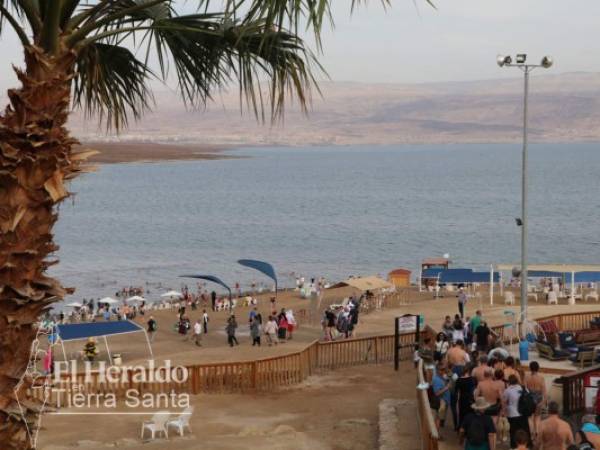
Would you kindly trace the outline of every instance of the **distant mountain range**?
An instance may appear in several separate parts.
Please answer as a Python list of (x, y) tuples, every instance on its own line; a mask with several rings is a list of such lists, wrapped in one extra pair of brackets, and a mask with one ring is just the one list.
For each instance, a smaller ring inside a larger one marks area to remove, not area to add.
[[(83, 140), (107, 140), (173, 142), (228, 145), (326, 145), (428, 143), (516, 142), (522, 138), (522, 79), (417, 84), (369, 84), (349, 82), (325, 82), (321, 84), (323, 98), (314, 98), (309, 116), (305, 117), (293, 106), (287, 111), (283, 125), (258, 124), (251, 113), (240, 114), (239, 96), (233, 93), (221, 95), (203, 111), (188, 111), (175, 93), (162, 91), (156, 93), (154, 111), (147, 114), (141, 122), (134, 123), (117, 138), (106, 134), (93, 120), (87, 121), (79, 114), (74, 115), (71, 124), (74, 134)], [(567, 73), (569, 74), (532, 76), (530, 104), (530, 137), (535, 142), (600, 141), (600, 73)]]

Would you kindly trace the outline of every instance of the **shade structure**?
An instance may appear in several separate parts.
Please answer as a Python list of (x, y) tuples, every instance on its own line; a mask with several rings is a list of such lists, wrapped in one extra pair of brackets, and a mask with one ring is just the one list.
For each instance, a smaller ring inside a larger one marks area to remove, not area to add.
[(182, 293), (177, 291), (171, 290), (161, 295), (161, 297), (165, 298), (176, 297), (183, 297), (183, 295)]
[(56, 334), (64, 341), (80, 340), (92, 337), (101, 337), (136, 332), (144, 332), (143, 327), (131, 321), (109, 321), (105, 322), (97, 322), (70, 324), (62, 324), (56, 325)]
[[(477, 272), (470, 269), (459, 268), (455, 269), (435, 269), (428, 269), (422, 272), (422, 278), (433, 278), (437, 279), (439, 283), (445, 284), (478, 283), (490, 283), (490, 272)], [(493, 282), (497, 284), (500, 280), (500, 275), (496, 271), (493, 275)]]
[(219, 278), (215, 276), (211, 275), (195, 274), (188, 274), (186, 275), (180, 275), (180, 277), (185, 278), (203, 279), (218, 284), (228, 290), (231, 295), (231, 290), (229, 286)]
[(112, 356), (109, 349), (107, 337), (124, 334), (134, 333), (139, 332), (144, 334), (151, 357), (153, 358), (153, 354), (151, 346), (146, 330), (140, 325), (128, 320), (121, 321), (92, 322), (88, 323), (66, 324), (58, 324), (55, 328), (55, 333), (59, 339), (65, 360), (67, 359), (64, 343), (70, 341), (83, 340), (91, 338), (103, 338), (109, 359), (112, 365)]
[(143, 297), (135, 295), (135, 296), (130, 297), (126, 299), (126, 302), (142, 302), (147, 300)]
[(375, 276), (368, 276), (366, 277), (360, 277), (350, 278), (331, 287), (332, 288), (337, 288), (346, 286), (350, 286), (360, 290), (364, 292), (369, 290), (386, 289), (392, 288), (395, 286), (393, 284), (379, 277)]
[(79, 308), (83, 306), (81, 303), (77, 302), (72, 302), (67, 304), (64, 306), (70, 307)]
[(237, 261), (239, 264), (256, 270), (262, 273), (270, 278), (274, 280), (276, 287), (278, 282), (274, 267), (270, 264), (266, 262), (257, 260), (247, 259), (241, 259)]
[(98, 303), (103, 304), (114, 304), (119, 303), (119, 301), (110, 297), (104, 297), (98, 301)]
[[(600, 265), (596, 264), (527, 264), (528, 272), (533, 271), (545, 271), (552, 272), (569, 273), (573, 272), (577, 273), (584, 272), (600, 272)], [(514, 268), (520, 269), (520, 264), (500, 264), (496, 266), (497, 270), (504, 271), (510, 271)]]

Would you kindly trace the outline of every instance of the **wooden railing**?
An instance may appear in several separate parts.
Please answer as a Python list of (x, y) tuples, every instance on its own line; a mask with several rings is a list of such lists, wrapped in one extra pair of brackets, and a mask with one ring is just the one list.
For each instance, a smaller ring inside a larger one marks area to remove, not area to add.
[(427, 391), (423, 389), (419, 389), (419, 385), (423, 386), (425, 381), (423, 362), (421, 359), (418, 364), (417, 373), (417, 381), (416, 396), (419, 419), (422, 447), (423, 450), (438, 450), (439, 435), (431, 409), (429, 405), (429, 400), (427, 395)]
[[(563, 396), (563, 414), (569, 415), (585, 411), (585, 388), (584, 384), (586, 376), (590, 373), (600, 371), (600, 365), (596, 365), (588, 368), (561, 376), (557, 381), (562, 384)], [(556, 325), (559, 331), (573, 331), (573, 332), (590, 328), (590, 321), (595, 318), (600, 317), (600, 311), (589, 311), (587, 312), (580, 312), (559, 314), (542, 317), (535, 319), (537, 323), (548, 321), (553, 321)], [(501, 325), (490, 328), (504, 341), (507, 338), (504, 327)]]
[[(124, 368), (119, 372), (118, 381), (109, 381), (101, 377), (98, 372), (92, 372), (87, 380), (84, 373), (79, 373), (73, 380), (70, 375), (65, 375), (61, 383), (56, 383), (51, 392), (50, 403), (58, 405), (66, 405), (76, 392), (97, 393), (112, 393), (118, 398), (125, 397), (128, 390), (134, 389), (136, 394), (182, 392), (189, 394), (268, 391), (278, 387), (301, 383), (310, 375), (340, 368), (366, 364), (375, 364), (391, 362), (394, 358), (394, 335), (384, 335), (330, 342), (314, 342), (299, 352), (274, 357), (242, 362), (227, 362), (186, 366), (188, 375), (183, 382), (169, 381), (140, 382), (135, 372)], [(410, 358), (415, 337), (414, 332), (400, 335), (400, 359)], [(31, 397), (41, 400), (44, 394), (42, 389), (30, 389)], [(149, 371), (145, 375), (148, 379)]]
[(563, 375), (556, 381), (562, 385), (563, 393), (563, 414), (568, 415), (582, 412), (586, 410), (585, 399), (585, 379), (588, 374), (600, 371), (600, 365), (594, 365), (594, 366), (578, 371)]
[[(590, 321), (595, 318), (600, 317), (600, 311), (593, 311), (591, 312), (581, 312), (561, 314), (541, 317), (534, 319), (537, 323), (548, 321), (554, 321), (559, 331), (576, 331), (590, 328)], [(491, 330), (505, 342), (508, 337), (505, 333), (505, 329), (503, 325), (490, 326)]]

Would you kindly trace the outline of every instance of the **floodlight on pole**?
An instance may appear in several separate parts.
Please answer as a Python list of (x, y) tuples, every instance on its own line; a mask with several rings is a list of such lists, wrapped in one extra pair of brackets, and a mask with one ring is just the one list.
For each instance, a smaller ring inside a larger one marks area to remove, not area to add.
[(524, 72), (524, 104), (523, 127), (522, 171), (522, 212), (521, 217), (516, 219), (517, 225), (521, 227), (521, 268), (520, 272), (521, 282), (521, 320), (524, 325), (527, 320), (527, 286), (528, 282), (527, 259), (527, 231), (528, 227), (527, 210), (527, 170), (528, 154), (527, 150), (528, 142), (528, 108), (529, 76), (530, 72), (537, 68), (550, 68), (553, 64), (553, 59), (549, 56), (544, 56), (540, 64), (526, 64), (527, 55), (523, 53), (516, 55), (516, 61), (513, 65), (511, 56), (497, 55), (497, 64), (501, 67), (517, 67)]

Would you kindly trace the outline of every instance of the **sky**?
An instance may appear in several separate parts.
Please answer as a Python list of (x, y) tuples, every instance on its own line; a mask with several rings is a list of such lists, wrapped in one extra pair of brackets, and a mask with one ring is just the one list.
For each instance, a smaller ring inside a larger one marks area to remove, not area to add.
[[(406, 83), (456, 81), (516, 77), (515, 70), (499, 69), (495, 62), (497, 54), (528, 53), (530, 61), (537, 61), (547, 54), (554, 56), (553, 73), (585, 71), (600, 71), (600, 30), (597, 19), (600, 15), (600, 0), (434, 0), (437, 9), (432, 8), (423, 0), (392, 0), (392, 8), (384, 9), (379, 0), (372, 0), (350, 15), (350, 0), (332, 0), (336, 29), (326, 29), (323, 35), (324, 53), (319, 57), (332, 80), (387, 83)], [(15, 84), (15, 78), (9, 63), (20, 64), (22, 60), (18, 42), (13, 33), (5, 33), (0, 42), (0, 90)]]

